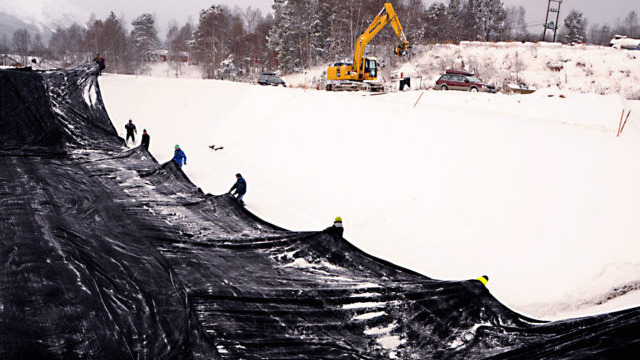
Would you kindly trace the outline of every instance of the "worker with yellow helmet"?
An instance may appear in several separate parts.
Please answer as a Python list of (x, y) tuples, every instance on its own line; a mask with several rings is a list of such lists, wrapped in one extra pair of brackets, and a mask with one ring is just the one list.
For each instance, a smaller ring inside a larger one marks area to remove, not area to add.
[(334, 221), (333, 225), (327, 229), (328, 232), (333, 234), (339, 237), (342, 237), (343, 235), (344, 230), (342, 222), (342, 218), (339, 216), (337, 216)]

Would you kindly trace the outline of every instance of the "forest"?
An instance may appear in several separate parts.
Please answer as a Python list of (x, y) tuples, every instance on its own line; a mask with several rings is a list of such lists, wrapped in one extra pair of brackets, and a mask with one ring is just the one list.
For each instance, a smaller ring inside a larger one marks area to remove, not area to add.
[[(92, 18), (85, 24), (74, 23), (65, 28), (57, 28), (46, 45), (40, 34), (31, 34), (25, 29), (16, 30), (10, 39), (5, 36), (0, 39), (0, 54), (18, 54), (26, 64), (28, 55), (55, 61), (62, 67), (69, 67), (92, 60), (99, 52), (107, 61), (107, 72), (127, 74), (145, 73), (150, 61), (168, 60), (178, 73), (184, 63), (200, 66), (204, 78), (229, 79), (255, 79), (255, 75), (264, 71), (277, 71), (283, 74), (303, 71), (314, 66), (340, 61), (349, 61), (358, 37), (380, 10), (386, 0), (274, 0), (271, 13), (264, 14), (258, 9), (213, 5), (200, 11), (196, 20), (182, 24), (172, 21), (162, 39), (155, 18), (149, 13), (143, 13), (127, 24), (112, 11), (105, 19)], [(421, 0), (397, 0), (392, 2), (411, 44), (458, 43), (462, 41), (542, 41), (543, 24), (528, 24), (524, 7), (506, 7), (501, 0), (451, 0), (447, 3), (435, 2), (427, 5)], [(637, 12), (631, 12), (614, 26), (607, 24), (591, 24), (579, 11), (570, 10), (558, 33), (556, 42), (607, 45), (614, 34), (622, 34), (632, 37), (640, 36), (640, 28)], [(390, 46), (396, 43), (396, 34), (388, 27), (380, 33), (367, 49), (377, 56), (393, 58)]]

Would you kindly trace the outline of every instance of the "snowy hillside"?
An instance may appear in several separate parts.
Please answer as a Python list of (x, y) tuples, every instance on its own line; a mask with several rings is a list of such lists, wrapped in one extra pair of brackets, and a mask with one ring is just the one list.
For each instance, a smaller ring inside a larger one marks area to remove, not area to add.
[(26, 2), (9, 2), (11, 1), (0, 2), (0, 20), (0, 35), (5, 34), (10, 40), (14, 31), (22, 28), (26, 28), (33, 35), (38, 32), (42, 34), (44, 39), (48, 39), (57, 27), (66, 28), (75, 22), (82, 25), (89, 19), (89, 13), (72, 4), (68, 1), (36, 0), (31, 0)]
[[(420, 93), (413, 91), (373, 96), (362, 93), (330, 93), (322, 91), (266, 87), (232, 82), (105, 75), (99, 80), (110, 117), (123, 137), (125, 122), (132, 117), (140, 132), (145, 127), (151, 134), (151, 151), (161, 162), (171, 159), (174, 144), (180, 144), (189, 159), (184, 171), (204, 191), (219, 194), (227, 191), (240, 171), (248, 181), (247, 207), (263, 218), (293, 230), (318, 230), (330, 225), (334, 216), (342, 215), (346, 226), (345, 237), (367, 252), (438, 279), (466, 279), (488, 274), (490, 292), (510, 307), (535, 317), (558, 318), (571, 314), (609, 311), (610, 297), (619, 300), (614, 309), (640, 305), (639, 242), (640, 169), (635, 155), (640, 151), (640, 103), (612, 95), (580, 94), (552, 88), (529, 95), (479, 94), (427, 91), (414, 108)], [(622, 108), (633, 110), (622, 136), (615, 138)], [(208, 149), (211, 144), (225, 147), (219, 152)]]
[[(532, 87), (539, 89), (551, 87), (583, 93), (608, 94), (620, 93), (630, 99), (640, 99), (640, 52), (616, 49), (599, 46), (571, 46), (554, 43), (501, 43), (463, 42), (459, 45), (441, 44), (413, 47), (410, 58), (396, 66), (387, 67), (383, 71), (387, 79), (402, 72), (406, 76), (412, 76), (414, 88), (420, 85), (420, 76), (424, 88), (431, 87), (446, 69), (465, 69), (475, 72), (484, 82), (493, 83), (501, 89), (512, 83), (523, 82)], [(289, 84), (296, 86), (302, 86), (322, 79), (327, 66), (321, 66), (306, 73), (286, 76)]]

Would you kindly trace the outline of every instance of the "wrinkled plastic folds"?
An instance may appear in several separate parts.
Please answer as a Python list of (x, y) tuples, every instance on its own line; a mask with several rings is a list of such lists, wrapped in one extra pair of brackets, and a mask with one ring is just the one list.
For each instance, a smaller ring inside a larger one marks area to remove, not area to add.
[(100, 94), (95, 63), (64, 71), (0, 70), (0, 359), (384, 359), (623, 359), (640, 352), (640, 308), (592, 317), (547, 323), (516, 314), (495, 299), (481, 282), (474, 280), (453, 282), (435, 280), (364, 253), (344, 239), (328, 231), (292, 232), (265, 222), (237, 204), (229, 195), (215, 196), (201, 192), (172, 161), (160, 164), (142, 148), (126, 149), (109, 120)]

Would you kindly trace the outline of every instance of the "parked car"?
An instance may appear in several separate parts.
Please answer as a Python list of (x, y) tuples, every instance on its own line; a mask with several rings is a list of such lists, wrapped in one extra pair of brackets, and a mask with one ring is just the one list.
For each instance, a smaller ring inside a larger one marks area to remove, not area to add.
[(486, 84), (469, 72), (454, 70), (447, 70), (437, 81), (434, 88), (440, 90), (457, 90), (475, 92), (483, 92), (496, 93), (497, 91), (494, 85)]
[(274, 73), (263, 73), (259, 76), (258, 83), (258, 84), (263, 85), (268, 85), (277, 86), (281, 85), (286, 88), (286, 85), (283, 79), (279, 77)]

